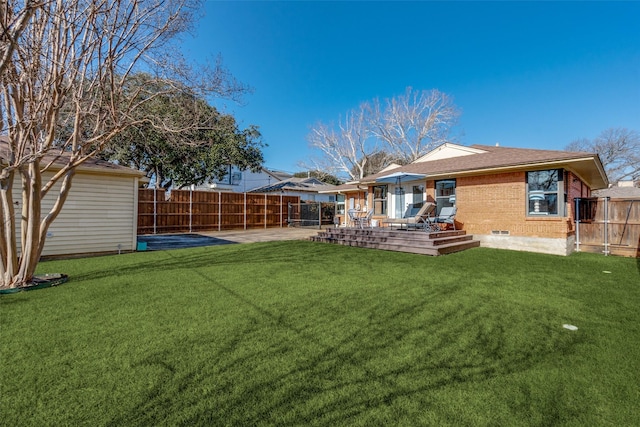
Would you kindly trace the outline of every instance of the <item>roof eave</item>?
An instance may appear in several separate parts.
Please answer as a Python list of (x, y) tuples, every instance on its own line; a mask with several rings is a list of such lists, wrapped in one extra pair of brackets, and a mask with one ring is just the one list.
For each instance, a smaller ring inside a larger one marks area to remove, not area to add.
[[(592, 189), (608, 188), (609, 182), (601, 162), (597, 156), (590, 156), (570, 159), (561, 159), (527, 163), (522, 163), (481, 168), (443, 172), (433, 173), (425, 173), (427, 180), (461, 177), (465, 176), (482, 175), (493, 173), (502, 173), (533, 170), (543, 168), (566, 168), (571, 170), (584, 182)], [(365, 184), (372, 185), (376, 183), (375, 179), (371, 180), (363, 180), (360, 184)]]

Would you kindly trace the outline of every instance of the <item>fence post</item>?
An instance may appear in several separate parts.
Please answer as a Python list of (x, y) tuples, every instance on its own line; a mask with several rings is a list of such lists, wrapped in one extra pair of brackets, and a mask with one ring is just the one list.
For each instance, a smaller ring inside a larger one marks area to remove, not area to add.
[(243, 208), (244, 214), (244, 230), (248, 229), (247, 228), (247, 194), (245, 191), (244, 196), (244, 210)]
[(192, 200), (193, 190), (193, 185), (191, 189), (190, 187), (190, 191), (189, 210), (189, 231), (191, 234), (192, 230), (192, 208), (193, 204)]
[(221, 231), (221, 193), (222, 192), (218, 191), (218, 231)]
[(280, 196), (280, 211), (279, 220), (280, 228), (284, 227), (283, 226), (283, 196), (281, 191)]
[(153, 234), (157, 234), (157, 194), (156, 196), (157, 191), (157, 187), (155, 185), (154, 187), (154, 206), (153, 225)]
[(266, 230), (267, 226), (267, 195), (265, 192), (264, 197), (264, 227)]
[(605, 197), (604, 200), (604, 251), (603, 251), (605, 256), (606, 256), (610, 253), (609, 248), (608, 236), (609, 210), (608, 201), (609, 203), (609, 197)]
[(576, 251), (580, 253), (580, 212), (579, 208), (580, 204), (580, 198), (575, 198), (575, 205), (574, 210), (575, 208), (574, 217), (575, 215), (576, 233)]

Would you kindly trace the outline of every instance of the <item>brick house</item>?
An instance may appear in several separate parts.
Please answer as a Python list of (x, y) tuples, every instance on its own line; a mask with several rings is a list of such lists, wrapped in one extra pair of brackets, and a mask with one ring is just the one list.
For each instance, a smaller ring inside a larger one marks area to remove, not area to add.
[[(409, 204), (419, 205), (425, 201), (436, 203), (438, 211), (446, 206), (457, 206), (456, 227), (469, 232), (486, 247), (520, 250), (566, 255), (573, 251), (575, 242), (574, 199), (578, 197), (590, 197), (592, 190), (608, 188), (608, 179), (598, 155), (592, 153), (528, 149), (477, 145), (467, 146), (445, 143), (412, 163), (365, 177), (357, 183), (336, 187), (338, 194), (343, 194), (343, 200), (357, 200), (366, 201), (361, 210), (374, 209), (373, 218), (381, 225), (383, 219), (401, 217)], [(414, 175), (413, 179), (393, 183), (381, 182), (380, 178), (394, 172), (401, 172)]]

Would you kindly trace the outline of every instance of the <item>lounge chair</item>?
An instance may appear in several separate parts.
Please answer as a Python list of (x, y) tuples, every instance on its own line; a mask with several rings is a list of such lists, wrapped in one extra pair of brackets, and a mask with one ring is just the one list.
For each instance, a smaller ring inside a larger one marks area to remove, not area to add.
[[(451, 207), (443, 207), (440, 212), (436, 217), (430, 218), (430, 222), (437, 224), (452, 224), (454, 230), (456, 230), (455, 221), (455, 217), (457, 209), (454, 205)], [(441, 228), (438, 225), (437, 228)]]
[(413, 228), (415, 229), (419, 228), (428, 229), (433, 222), (430, 220), (430, 216), (434, 211), (437, 206), (433, 203), (424, 203), (416, 212), (415, 208), (411, 209), (411, 214), (414, 215), (404, 218), (389, 218), (384, 220), (383, 222), (392, 225), (400, 225), (400, 229), (406, 226), (407, 229)]

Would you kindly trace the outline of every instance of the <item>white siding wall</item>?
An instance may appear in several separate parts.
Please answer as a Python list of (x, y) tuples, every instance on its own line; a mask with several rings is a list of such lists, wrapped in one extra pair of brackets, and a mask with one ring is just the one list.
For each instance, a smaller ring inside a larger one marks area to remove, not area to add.
[[(50, 227), (43, 252), (43, 256), (125, 251), (135, 250), (136, 244), (137, 209), (137, 178), (129, 176), (95, 175), (78, 172), (73, 178), (71, 190), (61, 212)], [(42, 212), (44, 217), (52, 207), (60, 187), (59, 182), (48, 194), (43, 201)], [(20, 189), (15, 188), (14, 200), (21, 202)], [(51, 176), (44, 174), (43, 181)]]

